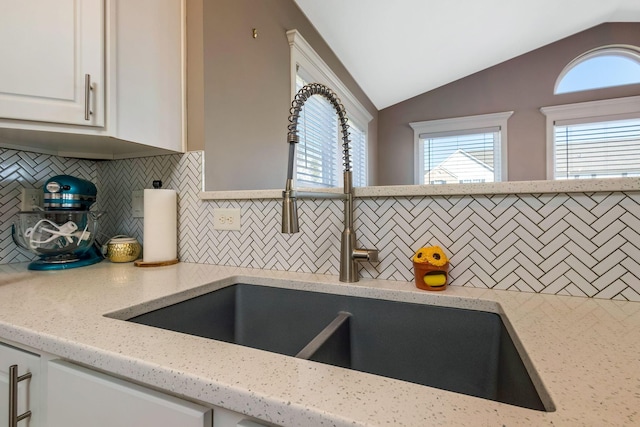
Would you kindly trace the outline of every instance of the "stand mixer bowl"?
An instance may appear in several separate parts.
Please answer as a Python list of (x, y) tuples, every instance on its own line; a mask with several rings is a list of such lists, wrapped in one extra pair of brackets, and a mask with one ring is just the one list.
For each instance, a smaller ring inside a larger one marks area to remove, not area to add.
[(42, 270), (71, 268), (98, 263), (102, 258), (93, 245), (98, 229), (98, 219), (104, 212), (88, 211), (70, 211), (27, 211), (19, 212), (12, 228), (12, 236), (15, 243), (20, 247), (40, 257), (40, 259), (31, 263), (28, 268), (34, 270)]

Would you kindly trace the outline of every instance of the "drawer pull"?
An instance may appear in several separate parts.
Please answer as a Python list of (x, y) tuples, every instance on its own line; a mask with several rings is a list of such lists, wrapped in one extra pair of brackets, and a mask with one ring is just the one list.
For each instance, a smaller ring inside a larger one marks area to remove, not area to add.
[(17, 427), (18, 422), (31, 416), (31, 411), (27, 411), (22, 414), (18, 415), (18, 383), (21, 381), (32, 378), (32, 374), (29, 372), (18, 377), (18, 365), (13, 365), (9, 367), (9, 409), (8, 413), (9, 417), (9, 427)]

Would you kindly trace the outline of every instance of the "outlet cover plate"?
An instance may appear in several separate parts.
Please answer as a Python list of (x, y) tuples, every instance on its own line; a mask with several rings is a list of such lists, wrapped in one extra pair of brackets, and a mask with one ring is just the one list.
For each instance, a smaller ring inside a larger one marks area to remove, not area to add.
[(144, 190), (134, 190), (132, 193), (132, 218), (144, 218)]
[(229, 208), (225, 209), (221, 208), (213, 208), (214, 222), (214, 229), (219, 230), (226, 230), (241, 231), (241, 210), (238, 208)]
[(43, 209), (44, 203), (44, 193), (42, 189), (22, 188), (21, 192), (21, 196), (20, 211), (32, 211), (37, 210), (38, 207)]

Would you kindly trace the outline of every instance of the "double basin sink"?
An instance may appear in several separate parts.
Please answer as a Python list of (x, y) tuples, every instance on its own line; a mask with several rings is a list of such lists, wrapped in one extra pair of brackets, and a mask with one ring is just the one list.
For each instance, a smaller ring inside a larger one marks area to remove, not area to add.
[(236, 284), (128, 319), (132, 322), (231, 343), (410, 382), (541, 411), (553, 409), (546, 408), (500, 316), (489, 312), (290, 289), (244, 284)]

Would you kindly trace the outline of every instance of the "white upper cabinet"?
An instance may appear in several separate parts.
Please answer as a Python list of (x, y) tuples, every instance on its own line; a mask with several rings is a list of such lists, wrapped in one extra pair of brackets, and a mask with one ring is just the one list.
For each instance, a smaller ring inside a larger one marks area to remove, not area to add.
[[(93, 126), (104, 126), (104, 8), (101, 0), (58, 0), (54, 2), (39, 0), (0, 0), (0, 56), (2, 63), (0, 70), (0, 117), (14, 119)], [(89, 99), (84, 97), (89, 87)]]
[(185, 0), (0, 0), (0, 146), (74, 157), (111, 159), (186, 151), (186, 83)]

